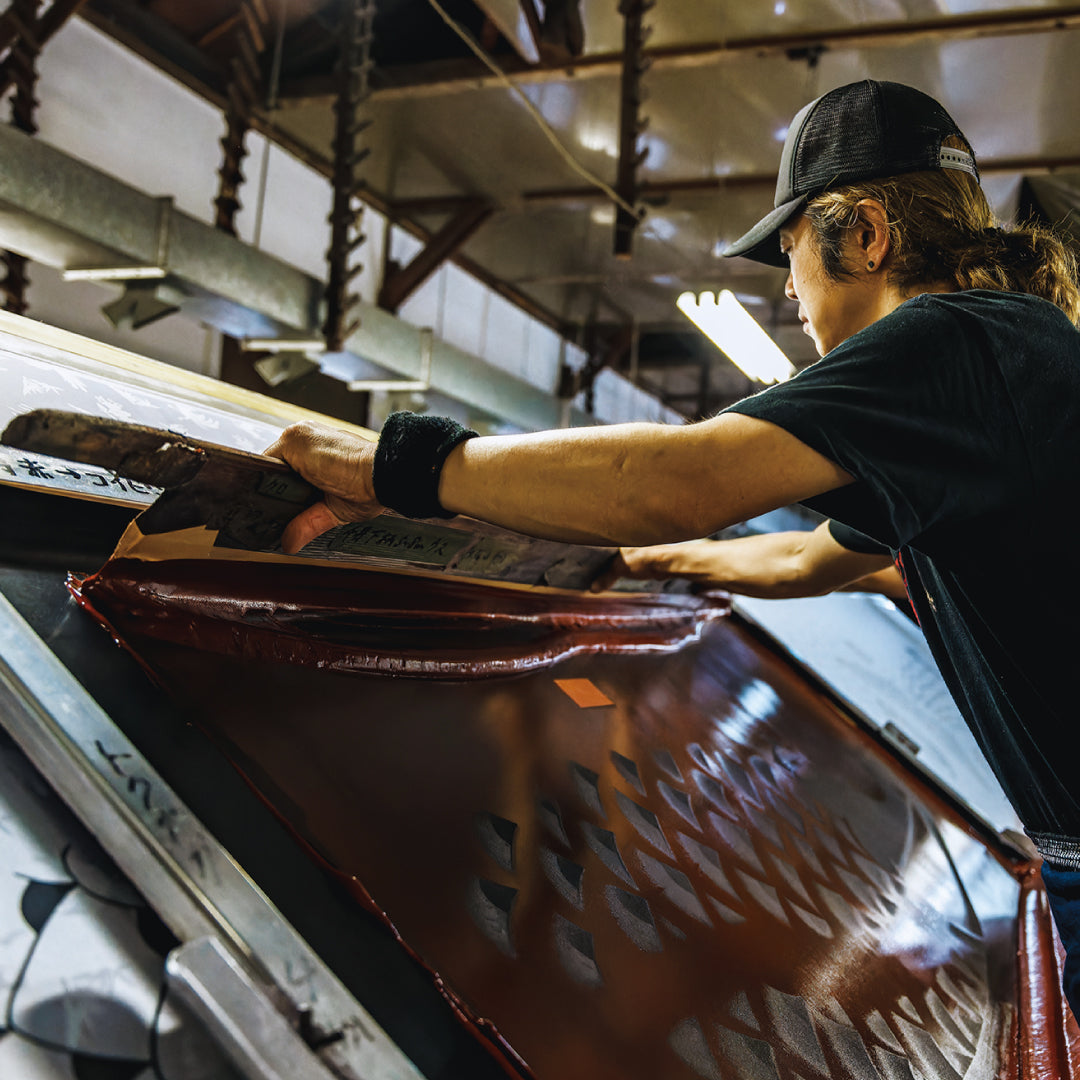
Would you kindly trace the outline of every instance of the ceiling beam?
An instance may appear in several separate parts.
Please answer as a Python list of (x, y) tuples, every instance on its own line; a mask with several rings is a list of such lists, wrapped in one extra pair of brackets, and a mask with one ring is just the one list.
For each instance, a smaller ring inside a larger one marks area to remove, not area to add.
[(12, 45), (21, 38), (39, 52), (46, 43), (83, 4), (86, 0), (54, 0), (52, 6), (39, 16), (28, 26), (21, 23), (13, 9), (9, 7), (0, 18), (0, 53), (7, 52), (0, 70), (0, 94), (6, 93), (14, 81), (10, 63)]
[[(163, 234), (168, 235), (167, 277), (160, 280), (160, 298), (176, 303), (185, 315), (235, 338), (314, 337), (318, 335), (323, 282), (179, 209), (171, 209), (171, 201), (152, 197), (8, 125), (0, 126), (0, 245), (58, 270), (157, 267), (163, 251)], [(430, 389), (529, 431), (558, 427), (563, 413), (549, 392), (438, 339), (433, 342)], [(409, 381), (418, 377), (422, 368), (423, 330), (368, 303), (360, 304), (360, 325), (345, 344), (345, 350)], [(576, 412), (574, 424), (585, 419)]]
[(22, 27), (14, 12), (9, 7), (0, 18), (0, 53), (9, 48), (24, 30), (31, 31), (35, 43), (39, 48), (81, 7), (85, 0), (55, 0), (51, 7), (39, 16), (32, 27)]
[(234, 13), (219, 21), (214, 25), (203, 32), (195, 42), (197, 48), (204, 49), (212, 45), (232, 32), (240, 23), (243, 17), (240, 13)]
[[(756, 187), (773, 188), (776, 183), (776, 172), (733, 174), (721, 176), (660, 179), (643, 182), (638, 189), (639, 200), (659, 204), (676, 195), (705, 196), (718, 195), (731, 190)], [(1080, 169), (1080, 155), (1033, 155), (978, 161), (981, 176), (1014, 174), (1039, 175)], [(548, 204), (609, 201), (609, 196), (592, 185), (527, 190), (507, 201), (500, 209), (507, 213), (520, 208), (541, 206)], [(476, 195), (447, 194), (393, 200), (389, 205), (394, 214), (414, 217), (449, 213), (475, 201)]]
[(538, 53), (542, 54), (542, 28), (541, 17), (536, 5), (536, 0), (520, 0), (520, 6), (531, 36)]
[[(642, 181), (637, 190), (639, 200), (646, 203), (665, 199), (674, 193), (715, 194), (739, 188), (764, 186), (775, 187), (776, 172), (738, 174), (716, 177), (700, 177), (664, 180)], [(554, 203), (595, 202), (610, 201), (610, 197), (594, 185), (527, 190), (508, 200), (501, 209), (509, 211), (519, 207)], [(449, 194), (417, 197), (393, 200), (390, 205), (394, 213), (412, 216), (449, 213), (475, 200), (475, 195)]]
[(448, 259), (454, 256), (464, 244), (493, 213), (494, 205), (484, 200), (475, 200), (472, 204), (461, 208), (439, 231), (432, 235), (426, 244), (406, 266), (388, 263), (378, 298), (378, 306), (393, 313)]
[[(653, 72), (709, 66), (737, 58), (805, 57), (825, 51), (907, 46), (925, 41), (957, 40), (1069, 30), (1080, 26), (1080, 3), (1054, 8), (1023, 8), (931, 18), (853, 25), (792, 34), (758, 35), (721, 41), (656, 46), (643, 52)], [(460, 59), (382, 69), (372, 74), (372, 101), (446, 94), (502, 86), (503, 82), (477, 60)], [(580, 56), (570, 64), (527, 64), (512, 56), (501, 59), (502, 68), (520, 84), (555, 82), (600, 77), (618, 77), (622, 63), (622, 53), (597, 53)], [(282, 99), (300, 105), (327, 97), (328, 88), (323, 80), (305, 80), (282, 86)]]
[(613, 254), (618, 258), (628, 260), (632, 255), (633, 237), (642, 217), (637, 208), (640, 181), (639, 170), (649, 151), (640, 144), (639, 137), (646, 128), (648, 120), (640, 114), (643, 100), (642, 76), (651, 64), (644, 57), (644, 43), (652, 28), (644, 25), (644, 15), (656, 0), (621, 0), (619, 10), (624, 20), (624, 45), (620, 73), (620, 92), (618, 150), (615, 190), (622, 204), (616, 207)]
[(88, 23), (221, 108), (226, 104), (225, 92), (229, 74), (224, 65), (212, 59), (173, 26), (132, 0), (87, 0), (79, 15)]

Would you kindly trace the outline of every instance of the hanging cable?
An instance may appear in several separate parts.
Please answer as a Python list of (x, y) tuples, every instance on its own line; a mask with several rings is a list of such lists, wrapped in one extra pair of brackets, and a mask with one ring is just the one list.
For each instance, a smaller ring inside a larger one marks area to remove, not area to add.
[(518, 84), (478, 45), (467, 31), (449, 15), (437, 0), (428, 0), (429, 4), (446, 24), (488, 68), (500, 82), (517, 95), (548, 140), (572, 170), (593, 186), (602, 191), (615, 205), (628, 213), (639, 216), (638, 209), (624, 199), (614, 188), (578, 162), (560, 140), (557, 134)]
[(271, 139), (275, 132), (273, 115), (278, 106), (278, 99), (287, 15), (287, 0), (279, 0), (278, 23), (270, 76), (265, 106), (267, 115), (267, 129), (264, 133), (264, 137), (260, 176), (252, 243), (256, 248), (260, 247), (268, 178), (269, 159)]

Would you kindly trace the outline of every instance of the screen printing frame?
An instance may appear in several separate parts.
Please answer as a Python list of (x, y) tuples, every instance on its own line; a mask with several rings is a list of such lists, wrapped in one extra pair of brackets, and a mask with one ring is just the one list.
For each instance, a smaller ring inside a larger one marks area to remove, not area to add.
[[(175, 952), (169, 973), (172, 983), (189, 989), (188, 1004), (207, 1003), (203, 1016), (248, 1076), (330, 1078), (329, 1063), (338, 1075), (375, 1080), (419, 1080), (421, 1074), (252, 880), (25, 621), (6, 597), (0, 594), (0, 723), (182, 942), (199, 947)], [(305, 1015), (304, 1024), (324, 1041), (325, 1064), (287, 1022)], [(244, 1053), (229, 1033), (263, 1026), (263, 1045)], [(280, 1025), (265, 1019), (278, 1014)]]
[[(0, 711), (20, 712), (27, 755), (69, 800), (77, 795), (87, 806), (76, 810), (179, 938), (198, 947), (173, 964), (179, 980), (186, 978), (190, 989), (199, 979), (198, 965), (220, 965), (222, 950), (198, 951), (211, 939), (222, 944), (235, 969), (223, 979), (234, 987), (238, 980), (262, 987), (263, 999), (251, 1005), (260, 1015), (282, 1004), (294, 1027), (300, 1023), (325, 1046), (311, 1061), (312, 1076), (319, 1076), (320, 1057), (342, 1076), (420, 1076), (390, 1039), (374, 1025), (316, 951), (286, 921), (248, 874), (253, 869), (242, 854), (239, 863), (191, 813), (149, 761), (167, 768), (157, 752), (143, 756), (106, 711), (61, 662), (50, 633), (44, 642), (7, 603), (0, 607)], [(261, 419), (278, 427), (309, 414), (199, 376), (175, 375), (175, 370), (72, 335), (7, 317), (0, 321), (0, 348), (9, 348), (25, 335), (31, 359), (75, 362), (80, 372), (97, 370), (124, 384), (176, 394), (179, 401), (204, 405), (251, 420), (264, 400), (269, 407)], [(218, 846), (212, 864), (238, 893), (205, 904), (184, 865), (194, 849), (183, 845), (194, 838)], [(892, 748), (933, 783), (942, 784), (900, 745)], [(869, 719), (833, 690), (841, 708), (863, 726)], [(357, 1054), (371, 1056), (357, 1065), (347, 1057), (355, 1040)], [(162, 829), (169, 841), (174, 828), (180, 847), (162, 847)], [(146, 501), (121, 499), (119, 509), (133, 510)], [(78, 718), (74, 737), (58, 719)], [(25, 491), (33, 499), (56, 500), (64, 496)], [(217, 1034), (227, 1044), (230, 1025), (226, 1020)], [(773, 650), (787, 654), (783, 641), (772, 640)], [(281, 1052), (303, 1054), (303, 1043)], [(283, 1075), (302, 1076), (291, 1064)], [(493, 1075), (505, 1073), (487, 1059)], [(309, 963), (321, 971), (309, 977)], [(100, 646), (113, 648), (101, 634)]]

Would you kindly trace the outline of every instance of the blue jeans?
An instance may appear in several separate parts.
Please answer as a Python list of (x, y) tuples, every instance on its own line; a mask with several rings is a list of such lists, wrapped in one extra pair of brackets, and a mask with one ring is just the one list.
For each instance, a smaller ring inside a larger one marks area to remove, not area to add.
[(1080, 871), (1058, 869), (1043, 861), (1041, 872), (1053, 918), (1066, 952), (1063, 975), (1063, 988), (1074, 1015), (1080, 1019)]

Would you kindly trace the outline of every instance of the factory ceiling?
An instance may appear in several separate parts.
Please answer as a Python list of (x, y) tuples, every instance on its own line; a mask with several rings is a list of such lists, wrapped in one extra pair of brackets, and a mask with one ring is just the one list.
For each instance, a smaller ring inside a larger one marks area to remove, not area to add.
[[(1002, 215), (1046, 206), (1058, 220), (1070, 216), (1080, 184), (1080, 71), (1074, 60), (1080, 35), (1080, 4), (983, 0), (700, 0), (461, 0), (84, 0), (80, 14), (233, 113), (233, 136), (256, 127), (355, 193), (428, 243), (417, 263), (389, 269), (378, 303), (392, 311), (441, 260), (452, 259), (590, 351), (596, 363), (627, 371), (689, 417), (706, 413), (754, 388), (677, 312), (675, 300), (684, 291), (733, 289), (800, 368), (814, 359), (778, 271), (720, 255), (769, 206), (786, 123), (802, 104), (836, 85), (868, 76), (912, 83), (943, 100), (975, 146), (990, 199)], [(245, 192), (226, 151), (218, 219), (223, 228)], [(347, 319), (347, 261), (359, 239), (340, 232), (337, 289)]]

